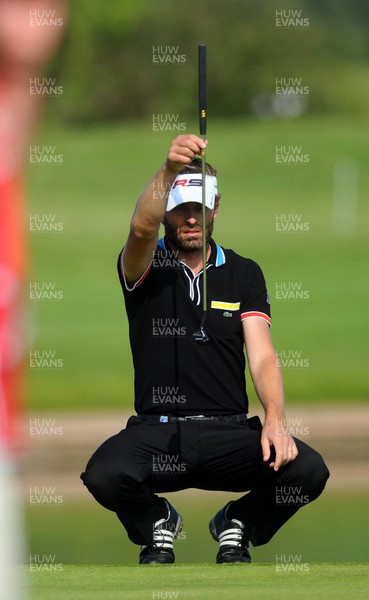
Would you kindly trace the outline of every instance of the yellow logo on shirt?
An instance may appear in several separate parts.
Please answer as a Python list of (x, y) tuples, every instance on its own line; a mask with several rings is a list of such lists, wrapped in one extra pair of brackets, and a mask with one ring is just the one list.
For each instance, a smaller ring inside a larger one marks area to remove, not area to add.
[(236, 311), (240, 309), (240, 302), (231, 303), (229, 302), (213, 300), (212, 302), (211, 300), (211, 308), (229, 311)]

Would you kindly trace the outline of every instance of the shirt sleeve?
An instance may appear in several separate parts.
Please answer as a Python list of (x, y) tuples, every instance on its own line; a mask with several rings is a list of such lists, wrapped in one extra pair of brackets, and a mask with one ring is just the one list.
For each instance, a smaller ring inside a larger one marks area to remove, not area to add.
[(122, 288), (124, 292), (132, 292), (136, 290), (143, 282), (146, 278), (151, 269), (153, 261), (151, 261), (146, 270), (136, 282), (128, 282), (125, 276), (123, 262), (123, 255), (124, 247), (120, 253), (118, 257), (117, 266), (119, 277)]
[(265, 280), (261, 269), (258, 264), (253, 261), (248, 259), (247, 262), (247, 274), (245, 278), (246, 284), (240, 308), (240, 315), (241, 321), (250, 318), (259, 318), (265, 320), (271, 326), (271, 320), (270, 301), (266, 286)]

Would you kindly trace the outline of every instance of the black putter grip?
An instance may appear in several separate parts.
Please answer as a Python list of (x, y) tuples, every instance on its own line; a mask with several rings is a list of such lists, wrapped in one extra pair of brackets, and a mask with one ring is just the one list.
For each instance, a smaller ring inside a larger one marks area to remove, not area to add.
[(198, 61), (199, 83), (199, 115), (200, 135), (206, 136), (207, 124), (207, 83), (206, 60), (206, 45), (198, 45)]

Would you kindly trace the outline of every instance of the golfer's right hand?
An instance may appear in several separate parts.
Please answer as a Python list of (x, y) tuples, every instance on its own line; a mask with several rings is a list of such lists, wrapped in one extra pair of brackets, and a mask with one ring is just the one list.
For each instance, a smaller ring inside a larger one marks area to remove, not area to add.
[(182, 169), (184, 165), (189, 164), (194, 159), (196, 155), (200, 154), (202, 149), (206, 148), (208, 142), (193, 134), (182, 134), (175, 138), (172, 143), (167, 158), (167, 168), (172, 171), (178, 172)]

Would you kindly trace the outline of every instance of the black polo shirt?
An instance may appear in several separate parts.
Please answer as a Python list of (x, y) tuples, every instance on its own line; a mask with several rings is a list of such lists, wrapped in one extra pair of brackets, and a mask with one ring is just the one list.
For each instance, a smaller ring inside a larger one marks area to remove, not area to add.
[(125, 280), (122, 264), (122, 252), (118, 260), (118, 271), (124, 294), (135, 375), (135, 409), (137, 413), (165, 415), (169, 414), (196, 415), (224, 415), (248, 412), (248, 399), (246, 391), (244, 343), (242, 321), (248, 318), (262, 318), (270, 324), (270, 306), (264, 278), (260, 268), (254, 261), (242, 257), (231, 250), (224, 249), (211, 240), (211, 253), (207, 266), (207, 313), (205, 327), (211, 342), (204, 344), (195, 343), (192, 338), (193, 333), (199, 330), (202, 316), (202, 270), (196, 277), (190, 268), (180, 261), (161, 238), (159, 242), (153, 260), (146, 271), (136, 283), (130, 286)]

